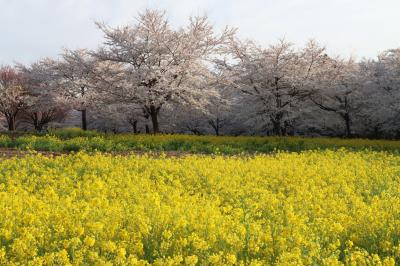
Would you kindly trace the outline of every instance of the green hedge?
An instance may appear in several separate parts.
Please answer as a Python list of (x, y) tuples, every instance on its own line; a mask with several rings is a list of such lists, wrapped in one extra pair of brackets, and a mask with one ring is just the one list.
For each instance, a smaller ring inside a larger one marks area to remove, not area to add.
[(279, 137), (247, 137), (243, 136), (237, 137), (197, 136), (189, 135), (144, 135), (122, 134), (105, 134), (94, 131), (84, 131), (77, 129), (66, 129), (52, 131), (45, 135), (23, 135), (13, 138), (7, 135), (0, 135), (0, 147), (7, 148), (14, 148), (24, 150), (60, 151), (77, 151), (81, 150), (88, 151), (116, 152), (137, 151), (153, 151), (157, 152), (166, 151), (172, 151), (198, 153), (213, 154), (226, 154), (230, 155), (244, 153), (269, 153), (278, 150), (297, 152), (305, 150), (330, 149), (336, 149), (345, 148), (351, 150), (366, 150), (385, 151), (397, 153), (400, 151), (400, 141), (355, 139), (323, 138)]

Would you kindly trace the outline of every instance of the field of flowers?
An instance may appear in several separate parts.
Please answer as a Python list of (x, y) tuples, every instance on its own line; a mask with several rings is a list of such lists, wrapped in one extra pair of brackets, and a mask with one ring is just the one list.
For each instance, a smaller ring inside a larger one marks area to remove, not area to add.
[(240, 156), (191, 155), (179, 157), (136, 155), (124, 156), (80, 153), (51, 157), (33, 154), (24, 157), (0, 160), (0, 265), (13, 265), (235, 265), (394, 265), (400, 261), (400, 156), (394, 153), (370, 151), (358, 152), (341, 149), (335, 151), (306, 151), (298, 153), (278, 152), (272, 155)]
[(17, 137), (13, 137), (8, 135), (0, 135), (0, 148), (14, 148), (22, 150), (37, 150), (58, 152), (81, 151), (91, 152), (96, 151), (108, 152), (153, 151), (157, 152), (162, 151), (171, 151), (208, 154), (223, 154), (230, 155), (246, 153), (270, 153), (279, 150), (297, 152), (306, 150), (325, 149), (336, 149), (344, 148), (355, 151), (368, 149), (374, 151), (389, 151), (393, 153), (399, 153), (400, 149), (400, 141), (356, 139), (322, 138), (284, 137), (253, 137), (245, 136), (235, 137), (225, 136), (221, 137), (211, 136), (175, 135), (105, 134), (94, 131), (84, 131), (75, 128), (51, 131), (44, 135), (40, 135), (24, 134)]

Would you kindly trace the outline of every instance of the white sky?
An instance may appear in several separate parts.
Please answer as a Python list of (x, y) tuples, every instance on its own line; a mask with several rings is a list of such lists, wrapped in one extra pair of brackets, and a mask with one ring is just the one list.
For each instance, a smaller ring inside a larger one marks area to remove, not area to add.
[(137, 13), (147, 8), (167, 9), (168, 17), (173, 25), (185, 25), (188, 16), (206, 14), (218, 29), (228, 25), (238, 27), (240, 37), (253, 39), (260, 44), (268, 45), (283, 37), (287, 40), (302, 45), (312, 37), (327, 47), (329, 52), (337, 55), (363, 57), (374, 57), (380, 52), (386, 49), (400, 47), (400, 0), (178, 0), (50, 0), (0, 0), (0, 64), (11, 64), (15, 62), (30, 63), (44, 56), (56, 56), (61, 52), (61, 48), (96, 48), (102, 41), (102, 33), (94, 26), (94, 21), (103, 21), (114, 26), (132, 22)]

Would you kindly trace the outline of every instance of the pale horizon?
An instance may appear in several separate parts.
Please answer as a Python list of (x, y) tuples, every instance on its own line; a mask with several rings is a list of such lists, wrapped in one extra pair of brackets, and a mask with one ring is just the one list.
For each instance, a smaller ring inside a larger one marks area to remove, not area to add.
[(298, 45), (302, 45), (310, 39), (314, 39), (327, 48), (331, 55), (352, 56), (358, 59), (365, 58), (373, 58), (385, 50), (400, 47), (400, 21), (397, 16), (400, 9), (400, 2), (394, 0), (374, 1), (348, 0), (328, 1), (307, 0), (271, 1), (254, 0), (242, 1), (220, 1), (206, 0), (199, 3), (193, 0), (183, 1), (138, 1), (120, 0), (116, 1), (72, 0), (59, 1), (41, 0), (34, 1), (28, 0), (12, 1), (0, 0), (0, 33), (2, 37), (0, 47), (0, 64), (31, 63), (44, 57), (56, 57), (62, 52), (62, 48), (74, 49), (79, 48), (94, 49), (103, 42), (102, 34), (93, 23), (98, 20), (114, 26), (132, 23), (139, 12), (149, 9), (165, 10), (170, 21), (175, 26), (185, 25), (189, 16), (206, 14), (218, 30), (227, 25), (237, 27), (239, 37), (252, 40), (261, 45), (269, 45), (284, 37), (285, 39)]

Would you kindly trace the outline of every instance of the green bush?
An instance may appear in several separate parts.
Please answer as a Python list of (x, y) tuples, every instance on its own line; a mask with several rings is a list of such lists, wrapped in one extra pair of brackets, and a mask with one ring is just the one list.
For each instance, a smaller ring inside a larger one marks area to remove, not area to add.
[(354, 139), (322, 138), (278, 137), (226, 137), (204, 136), (176, 135), (144, 135), (122, 134), (102, 134), (95, 131), (83, 131), (79, 129), (64, 129), (51, 132), (47, 135), (24, 135), (14, 138), (14, 139), (6, 135), (0, 135), (0, 147), (7, 148), (14, 148), (26, 150), (63, 151), (90, 151), (113, 152), (140, 151), (173, 151), (194, 153), (215, 154), (222, 154), (231, 155), (245, 153), (270, 153), (278, 150), (295, 152), (299, 152), (305, 150), (314, 150), (327, 149), (336, 150), (342, 148), (357, 151), (361, 150), (382, 151), (386, 151), (396, 153), (400, 152), (400, 141), (376, 140)]
[(61, 139), (69, 139), (79, 137), (93, 137), (105, 135), (102, 133), (100, 133), (95, 130), (83, 130), (79, 128), (63, 128), (61, 129), (49, 129), (47, 133), (47, 135), (49, 135), (57, 137)]

